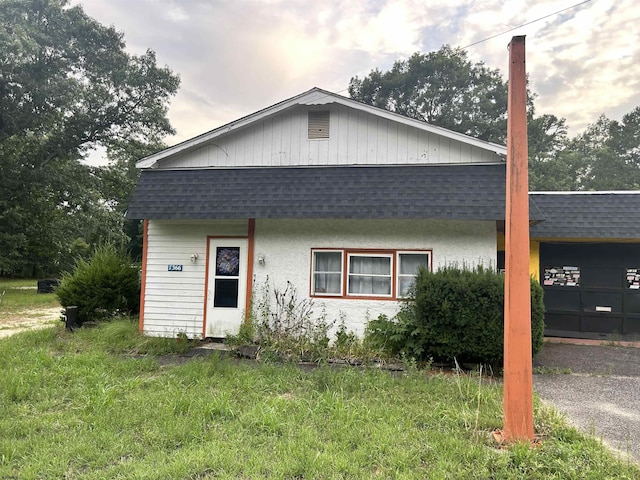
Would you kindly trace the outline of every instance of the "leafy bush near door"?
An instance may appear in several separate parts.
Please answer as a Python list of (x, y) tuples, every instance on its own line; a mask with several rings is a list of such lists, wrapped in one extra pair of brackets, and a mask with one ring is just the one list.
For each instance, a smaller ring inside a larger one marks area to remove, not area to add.
[(89, 260), (79, 259), (73, 272), (64, 274), (60, 286), (56, 289), (55, 293), (63, 307), (78, 306), (78, 323), (82, 324), (87, 321), (104, 319), (117, 313), (138, 313), (140, 289), (138, 269), (132, 262), (130, 256), (123, 250), (113, 245), (104, 245), (97, 248)]
[[(381, 317), (370, 322), (367, 332), (367, 337), (393, 354), (403, 354), (421, 361), (431, 359), (450, 362), (455, 358), (459, 361), (485, 363), (500, 365), (503, 359), (504, 313), (504, 276), (482, 267), (472, 270), (450, 267), (432, 273), (423, 269), (418, 274), (410, 299), (403, 303), (400, 312), (394, 320)], [(531, 326), (533, 355), (542, 347), (544, 324), (543, 290), (541, 286), (532, 279), (531, 284)]]

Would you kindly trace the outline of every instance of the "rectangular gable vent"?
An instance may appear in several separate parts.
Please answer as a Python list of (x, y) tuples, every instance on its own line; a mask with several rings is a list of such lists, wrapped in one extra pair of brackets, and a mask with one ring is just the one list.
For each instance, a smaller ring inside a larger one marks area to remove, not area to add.
[(330, 111), (308, 111), (308, 139), (322, 139), (329, 138), (330, 116)]

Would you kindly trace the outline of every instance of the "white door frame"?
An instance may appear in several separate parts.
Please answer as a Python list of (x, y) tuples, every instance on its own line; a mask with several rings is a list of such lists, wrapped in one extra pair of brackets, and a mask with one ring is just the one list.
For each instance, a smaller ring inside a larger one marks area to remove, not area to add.
[[(205, 313), (203, 333), (203, 337), (223, 338), (230, 334), (237, 334), (242, 323), (245, 319), (247, 301), (247, 280), (249, 268), (249, 239), (245, 237), (208, 237), (207, 244), (206, 286), (205, 297)], [(218, 253), (220, 253), (221, 264), (217, 263)], [(231, 260), (231, 264), (225, 260), (224, 254)], [(237, 257), (233, 249), (238, 251)]]

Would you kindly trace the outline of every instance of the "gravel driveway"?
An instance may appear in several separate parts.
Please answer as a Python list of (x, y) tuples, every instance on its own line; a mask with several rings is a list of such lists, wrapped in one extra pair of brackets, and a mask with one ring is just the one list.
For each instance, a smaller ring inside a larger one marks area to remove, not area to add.
[(602, 345), (580, 345), (545, 343), (542, 350), (534, 359), (534, 371), (551, 372), (534, 374), (534, 389), (544, 401), (552, 404), (570, 420), (579, 429), (600, 439), (610, 447), (631, 455), (636, 462), (640, 465), (640, 348)]
[(23, 331), (49, 327), (58, 323), (61, 317), (61, 306), (54, 307), (31, 309), (27, 309), (15, 312), (7, 313), (0, 310), (0, 338), (4, 338)]

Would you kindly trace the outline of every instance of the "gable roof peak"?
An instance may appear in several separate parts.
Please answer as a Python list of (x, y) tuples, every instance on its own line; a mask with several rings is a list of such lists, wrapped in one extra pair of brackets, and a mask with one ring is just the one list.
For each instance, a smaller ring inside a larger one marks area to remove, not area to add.
[(136, 168), (155, 168), (160, 160), (161, 160), (200, 146), (218, 137), (278, 113), (295, 105), (305, 105), (310, 106), (334, 104), (338, 104), (392, 121), (425, 131), (467, 144), (502, 155), (506, 155), (506, 147), (501, 145), (479, 139), (443, 128), (439, 127), (361, 102), (314, 86), (309, 90), (214, 129), (143, 158), (136, 163)]

